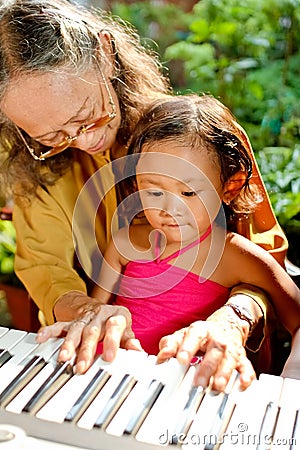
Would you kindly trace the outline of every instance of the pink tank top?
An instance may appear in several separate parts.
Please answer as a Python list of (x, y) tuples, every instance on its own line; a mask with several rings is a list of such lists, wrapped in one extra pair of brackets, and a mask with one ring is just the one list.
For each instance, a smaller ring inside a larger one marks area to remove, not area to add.
[[(211, 227), (200, 238), (164, 259), (159, 259), (159, 246), (155, 245), (156, 259), (151, 261), (145, 260), (129, 261), (119, 284), (119, 293), (113, 304), (125, 306), (129, 309), (132, 315), (132, 326), (135, 336), (139, 339), (144, 350), (150, 354), (157, 354), (159, 349), (158, 345), (161, 338), (191, 324), (193, 321), (204, 320), (216, 310), (223, 306), (229, 296), (229, 289), (212, 281), (202, 278), (195, 274), (169, 263), (170, 260), (174, 259), (191, 248), (201, 243), (211, 232)], [(101, 345), (97, 351), (101, 352)]]

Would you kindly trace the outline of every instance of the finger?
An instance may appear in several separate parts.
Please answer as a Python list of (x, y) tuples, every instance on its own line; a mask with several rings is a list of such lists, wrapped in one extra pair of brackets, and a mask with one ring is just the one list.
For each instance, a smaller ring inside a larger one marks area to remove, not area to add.
[(102, 356), (104, 360), (108, 361), (112, 361), (116, 356), (118, 350), (120, 346), (121, 341), (124, 332), (128, 326), (128, 324), (125, 315), (118, 315), (116, 316), (111, 316), (106, 322), (105, 332), (105, 336), (103, 340), (103, 352)]
[(241, 389), (246, 389), (251, 384), (254, 379), (256, 379), (256, 374), (252, 365), (252, 364), (246, 355), (240, 359), (239, 365), (237, 369), (240, 373), (240, 379)]
[(128, 350), (133, 350), (145, 352), (145, 350), (143, 349), (139, 340), (135, 338), (131, 338), (127, 340), (126, 341), (123, 347)]
[(128, 329), (127, 333), (128, 337), (135, 337), (131, 329), (131, 315), (127, 308), (108, 305), (102, 305), (95, 317), (93, 312), (89, 313), (92, 315), (86, 320), (92, 319), (90, 323), (84, 327), (80, 348), (78, 352), (75, 370), (78, 373), (84, 373), (91, 365), (94, 359), (97, 349), (98, 342), (103, 339), (103, 351), (102, 356), (105, 361), (113, 361), (117, 353), (122, 338), (126, 329)]
[(86, 325), (82, 331), (81, 341), (77, 356), (76, 363), (74, 370), (77, 373), (81, 374), (86, 372), (88, 368), (92, 365), (96, 352), (98, 343), (101, 338), (102, 331), (105, 326), (100, 318), (96, 316), (96, 318), (90, 322), (90, 324)]
[(62, 345), (61, 346), (60, 351), (58, 357), (58, 361), (63, 362), (71, 359), (75, 354), (76, 350), (80, 345), (82, 338), (83, 331), (86, 323), (82, 320), (77, 320), (70, 323), (66, 336)]
[(207, 322), (201, 321), (197, 321), (192, 324), (186, 329), (184, 337), (178, 349), (176, 357), (180, 362), (184, 364), (188, 364), (196, 353), (200, 352), (205, 352), (209, 338)]
[(40, 328), (37, 333), (36, 340), (38, 343), (42, 343), (47, 341), (48, 339), (52, 338), (56, 338), (62, 336), (69, 328), (72, 322), (58, 322), (51, 325), (43, 327)]
[(157, 357), (157, 362), (159, 363), (163, 362), (172, 357), (176, 357), (179, 348), (184, 338), (186, 330), (186, 328), (179, 330), (170, 335), (165, 336), (160, 340), (159, 345), (159, 351)]
[[(206, 352), (201, 363), (198, 367), (195, 373), (194, 381), (195, 385), (205, 387), (209, 385), (211, 377), (217, 373), (220, 363), (224, 359), (226, 350), (226, 345), (218, 341), (213, 340), (208, 343)], [(225, 380), (219, 376), (219, 387), (222, 386), (221, 391), (225, 387), (228, 381), (229, 377)], [(229, 374), (225, 374), (226, 377)], [(234, 366), (237, 364), (233, 364)]]

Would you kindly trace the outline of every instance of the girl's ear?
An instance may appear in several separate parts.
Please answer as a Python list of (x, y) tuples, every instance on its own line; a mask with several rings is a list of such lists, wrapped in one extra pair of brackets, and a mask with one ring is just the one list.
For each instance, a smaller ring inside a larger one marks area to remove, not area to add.
[(223, 197), (222, 199), (225, 204), (229, 204), (236, 196), (238, 196), (241, 190), (244, 186), (247, 180), (247, 175), (244, 171), (240, 171), (231, 176), (230, 179), (225, 182), (224, 189)]

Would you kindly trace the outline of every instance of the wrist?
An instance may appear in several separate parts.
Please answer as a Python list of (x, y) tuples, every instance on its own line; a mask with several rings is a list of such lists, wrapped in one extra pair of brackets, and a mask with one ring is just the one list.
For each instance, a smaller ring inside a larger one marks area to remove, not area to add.
[(249, 323), (245, 320), (241, 319), (231, 307), (230, 308), (225, 305), (219, 309), (212, 314), (207, 320), (215, 323), (220, 331), (229, 332), (234, 334), (238, 333), (241, 337), (242, 345), (245, 346), (248, 338), (250, 328)]
[[(240, 320), (245, 333), (247, 333), (247, 337), (249, 337), (252, 333), (257, 323), (251, 312), (247, 307), (230, 302), (230, 303), (225, 304), (224, 307), (230, 308), (234, 313)], [(247, 323), (248, 327), (246, 325)]]
[(54, 307), (53, 312), (56, 321), (71, 321), (76, 319), (81, 316), (87, 312), (95, 310), (95, 307), (97, 307), (99, 302), (96, 300), (89, 297), (85, 292), (79, 291), (70, 291), (62, 295), (57, 301)]

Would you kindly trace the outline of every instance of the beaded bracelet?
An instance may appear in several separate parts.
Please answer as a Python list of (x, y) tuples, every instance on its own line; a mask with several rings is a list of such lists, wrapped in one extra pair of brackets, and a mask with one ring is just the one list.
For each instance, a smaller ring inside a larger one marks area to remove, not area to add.
[(245, 307), (230, 303), (227, 303), (223, 306), (228, 307), (230, 307), (241, 320), (245, 320), (249, 325), (249, 330), (248, 337), (250, 336), (252, 332), (256, 325), (256, 321), (253, 318), (249, 310)]

